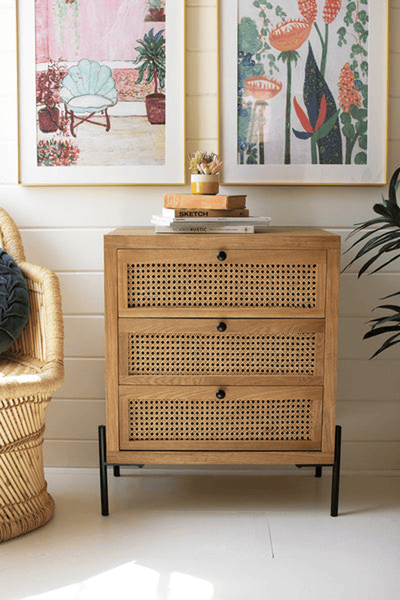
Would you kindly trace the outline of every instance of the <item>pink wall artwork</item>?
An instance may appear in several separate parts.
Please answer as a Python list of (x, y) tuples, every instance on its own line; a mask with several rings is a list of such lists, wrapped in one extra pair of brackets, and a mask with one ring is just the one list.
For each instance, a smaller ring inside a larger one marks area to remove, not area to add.
[(42, 167), (69, 166), (163, 165), (165, 161), (166, 45), (166, 0), (35, 0), (36, 92), (37, 116), (37, 165)]

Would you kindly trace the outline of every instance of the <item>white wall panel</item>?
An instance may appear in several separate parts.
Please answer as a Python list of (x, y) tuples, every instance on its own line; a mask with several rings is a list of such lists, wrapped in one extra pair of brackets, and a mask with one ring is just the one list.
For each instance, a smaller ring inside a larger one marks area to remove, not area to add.
[(395, 302), (398, 298), (386, 300), (384, 298), (393, 293), (400, 291), (400, 273), (379, 273), (372, 275), (364, 275), (359, 279), (356, 274), (351, 274), (343, 273), (340, 279), (340, 315), (345, 316), (371, 316), (372, 319), (379, 314), (372, 314), (371, 311), (379, 305)]
[(59, 278), (62, 298), (63, 315), (72, 315), (91, 314), (100, 315), (104, 314), (104, 277), (103, 273), (57, 273)]
[(94, 401), (86, 400), (63, 400), (53, 399), (49, 406), (46, 417), (46, 439), (51, 440), (92, 440), (97, 439), (98, 433), (98, 425), (105, 425), (105, 400)]
[(26, 255), (31, 263), (45, 266), (53, 271), (103, 271), (103, 241), (104, 235), (110, 229), (57, 229), (20, 229), (25, 249)]
[(345, 441), (358, 442), (362, 442), (366, 440), (377, 442), (382, 442), (386, 441), (391, 442), (398, 440), (398, 428), (400, 420), (400, 403), (396, 401), (389, 402), (380, 400), (367, 401), (363, 399), (362, 401), (344, 402), (339, 401), (337, 405), (337, 423), (342, 425), (343, 430), (342, 434)]
[(77, 357), (104, 358), (105, 349), (104, 348), (104, 316), (82, 315), (84, 316), (64, 316), (64, 323), (65, 336), (64, 351), (66, 357)]
[(74, 399), (104, 399), (105, 395), (105, 387), (104, 383), (105, 369), (104, 359), (86, 358), (65, 358), (65, 379), (61, 388), (54, 393), (53, 398)]
[(380, 361), (372, 360), (339, 360), (338, 365), (338, 389), (337, 394), (338, 400), (348, 400), (393, 401), (399, 401), (400, 385), (400, 370), (398, 361), (386, 359)]

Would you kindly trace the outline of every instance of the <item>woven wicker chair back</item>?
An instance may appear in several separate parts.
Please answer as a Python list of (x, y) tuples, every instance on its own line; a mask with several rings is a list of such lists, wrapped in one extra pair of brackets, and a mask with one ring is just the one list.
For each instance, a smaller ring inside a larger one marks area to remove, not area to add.
[(0, 247), (4, 249), (17, 263), (25, 261), (26, 259), (23, 245), (21, 235), (15, 223), (8, 213), (4, 209), (0, 207)]
[(9, 349), (0, 356), (0, 542), (11, 539), (44, 525), (54, 513), (54, 501), (48, 492), (43, 469), (43, 441), (46, 411), (53, 392), (61, 386), (64, 378), (63, 327), (61, 296), (58, 278), (53, 272), (43, 267), (27, 263), (20, 233), (14, 222), (4, 209), (0, 208), (0, 245), (16, 262), (22, 270), (28, 286), (30, 297), (30, 309), (29, 320), (22, 333)]

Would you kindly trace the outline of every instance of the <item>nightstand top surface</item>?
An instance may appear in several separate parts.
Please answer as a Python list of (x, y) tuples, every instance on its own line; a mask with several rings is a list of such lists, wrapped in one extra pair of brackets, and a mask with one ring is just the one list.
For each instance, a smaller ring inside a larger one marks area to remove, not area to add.
[(160, 248), (164, 247), (189, 248), (225, 247), (227, 246), (241, 248), (303, 248), (307, 247), (316, 248), (340, 248), (340, 236), (320, 228), (304, 227), (282, 227), (270, 226), (268, 230), (251, 234), (212, 234), (156, 233), (154, 227), (125, 227), (115, 229), (104, 236), (106, 246), (123, 247), (137, 247), (142, 246)]

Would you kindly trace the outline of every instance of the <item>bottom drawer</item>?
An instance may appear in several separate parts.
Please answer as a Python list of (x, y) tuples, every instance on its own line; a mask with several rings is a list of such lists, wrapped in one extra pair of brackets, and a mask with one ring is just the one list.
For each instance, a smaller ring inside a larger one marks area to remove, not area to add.
[(321, 450), (322, 403), (323, 389), (315, 386), (293, 387), (255, 387), (225, 386), (221, 388), (213, 386), (120, 386), (119, 398), (120, 450), (175, 451), (201, 450), (206, 451), (292, 451)]

